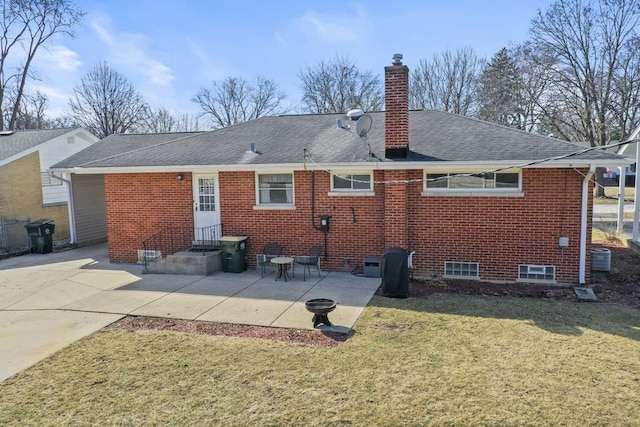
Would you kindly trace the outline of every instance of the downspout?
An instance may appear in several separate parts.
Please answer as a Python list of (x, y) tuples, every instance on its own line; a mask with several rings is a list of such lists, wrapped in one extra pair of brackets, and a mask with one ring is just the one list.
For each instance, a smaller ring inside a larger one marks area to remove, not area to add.
[(60, 180), (67, 184), (68, 200), (68, 210), (70, 238), (70, 244), (76, 244), (76, 230), (75, 223), (74, 206), (72, 188), (71, 175), (69, 181), (61, 176), (58, 176), (52, 173), (52, 177)]
[(586, 281), (586, 261), (587, 239), (587, 229), (588, 207), (590, 181), (595, 171), (595, 165), (591, 163), (589, 169), (583, 180), (582, 187), (582, 204), (581, 217), (580, 240), (579, 267), (579, 282), (582, 286)]

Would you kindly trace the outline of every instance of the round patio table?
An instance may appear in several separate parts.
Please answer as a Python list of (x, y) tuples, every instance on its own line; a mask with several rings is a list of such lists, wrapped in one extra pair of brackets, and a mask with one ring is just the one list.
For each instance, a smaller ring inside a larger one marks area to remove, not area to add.
[(280, 280), (278, 279), (284, 278), (285, 282), (292, 278), (288, 274), (289, 267), (293, 261), (293, 258), (289, 257), (275, 257), (270, 260), (271, 264), (276, 264), (278, 267), (278, 273), (274, 281)]

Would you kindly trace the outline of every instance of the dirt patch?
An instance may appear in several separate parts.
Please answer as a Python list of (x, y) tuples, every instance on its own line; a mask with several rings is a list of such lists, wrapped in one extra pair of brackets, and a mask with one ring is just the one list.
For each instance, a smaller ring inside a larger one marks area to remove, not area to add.
[[(592, 288), (599, 302), (615, 303), (640, 309), (640, 256), (619, 242), (611, 241), (597, 241), (592, 245), (610, 249), (612, 258), (610, 272), (592, 272), (591, 283), (587, 285)], [(422, 298), (438, 293), (453, 293), (475, 295), (522, 297), (553, 298), (558, 300), (577, 301), (572, 287), (564, 287), (533, 284), (498, 284), (466, 280), (448, 280), (439, 278), (429, 280), (417, 281), (410, 281), (409, 287), (410, 297)]]
[(215, 335), (250, 338), (266, 339), (318, 347), (336, 347), (348, 339), (348, 335), (330, 332), (264, 327), (211, 322), (161, 318), (155, 318), (140, 316), (128, 316), (106, 327), (110, 329), (118, 329), (130, 331), (145, 330), (164, 330), (205, 335)]
[(450, 280), (437, 278), (435, 279), (418, 281), (418, 280), (411, 281), (409, 285), (410, 297), (422, 298), (439, 293), (450, 293), (476, 295), (520, 297), (552, 298), (557, 299), (576, 299), (572, 287), (563, 287), (533, 284), (500, 284), (474, 281), (470, 280)]
[(594, 246), (604, 247), (611, 250), (611, 272), (592, 272), (591, 285), (599, 301), (614, 303), (625, 305), (640, 309), (640, 256), (630, 249), (620, 243), (606, 242), (594, 242)]

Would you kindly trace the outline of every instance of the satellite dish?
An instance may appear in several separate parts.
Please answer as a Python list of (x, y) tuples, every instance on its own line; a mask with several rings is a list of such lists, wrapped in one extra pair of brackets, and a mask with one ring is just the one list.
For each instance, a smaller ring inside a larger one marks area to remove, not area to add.
[(364, 111), (361, 109), (351, 109), (346, 113), (348, 117), (352, 120), (356, 120), (363, 116), (364, 115)]
[(358, 136), (362, 138), (366, 137), (372, 125), (372, 119), (370, 115), (362, 115), (358, 120), (356, 124), (356, 132)]

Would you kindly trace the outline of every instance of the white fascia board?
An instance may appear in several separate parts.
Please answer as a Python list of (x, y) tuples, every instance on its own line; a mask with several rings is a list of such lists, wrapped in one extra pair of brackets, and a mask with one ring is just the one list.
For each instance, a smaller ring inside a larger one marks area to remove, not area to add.
[(508, 167), (519, 168), (587, 168), (591, 165), (608, 167), (621, 166), (627, 166), (633, 163), (632, 159), (627, 158), (594, 160), (580, 159), (551, 161), (529, 166), (521, 166), (531, 162), (531, 160), (516, 160), (491, 162), (481, 161), (458, 162), (450, 161), (439, 162), (435, 161), (429, 162), (356, 162), (313, 164), (245, 164), (223, 165), (147, 166), (117, 167), (93, 167), (59, 168), (51, 169), (52, 171), (62, 173), (89, 174), (146, 173), (177, 173), (181, 172), (206, 173), (212, 173), (232, 171), (272, 171), (295, 170), (337, 170), (348, 171), (395, 170), (417, 170), (426, 169), (437, 171), (469, 169), (470, 170), (488, 170)]

